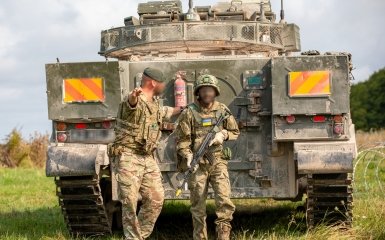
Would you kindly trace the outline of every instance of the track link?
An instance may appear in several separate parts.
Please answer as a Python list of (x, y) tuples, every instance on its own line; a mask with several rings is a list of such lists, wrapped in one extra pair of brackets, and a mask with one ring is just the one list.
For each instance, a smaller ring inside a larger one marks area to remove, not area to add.
[(352, 210), (353, 206), (352, 187), (352, 179), (346, 174), (309, 174), (307, 177), (307, 189), (306, 212), (306, 218), (308, 227), (311, 228), (319, 224), (334, 225), (344, 228), (349, 228), (352, 224)]
[(56, 192), (59, 199), (59, 204), (61, 207), (65, 222), (70, 233), (75, 236), (93, 236), (111, 234), (111, 221), (108, 217), (105, 205), (103, 201), (102, 193), (98, 178), (91, 176), (80, 176), (75, 177), (62, 177), (55, 179), (56, 187)]

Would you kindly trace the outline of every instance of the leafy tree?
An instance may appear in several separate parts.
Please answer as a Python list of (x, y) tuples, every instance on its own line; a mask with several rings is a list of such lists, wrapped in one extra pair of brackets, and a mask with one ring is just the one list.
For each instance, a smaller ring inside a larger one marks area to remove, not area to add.
[(356, 126), (356, 129), (359, 129), (367, 131), (373, 129), (380, 129), (385, 128), (385, 68), (373, 73), (367, 81), (356, 84), (353, 85), (351, 91), (351, 106), (352, 118)]

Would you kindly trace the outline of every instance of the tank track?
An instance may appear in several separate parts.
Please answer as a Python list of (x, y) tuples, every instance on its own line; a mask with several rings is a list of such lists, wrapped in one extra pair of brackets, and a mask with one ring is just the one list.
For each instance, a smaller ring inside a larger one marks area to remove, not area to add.
[(352, 195), (352, 182), (351, 177), (346, 174), (309, 174), (307, 177), (307, 189), (306, 212), (307, 227), (312, 228), (320, 224), (330, 225), (334, 226), (335, 225), (343, 228), (347, 228), (351, 227), (353, 218), (352, 217), (353, 198)]
[(92, 176), (79, 176), (75, 177), (61, 177), (55, 179), (56, 187), (56, 193), (59, 199), (59, 202), (65, 222), (70, 233), (74, 236), (95, 236), (111, 234), (111, 229), (112, 221), (108, 214), (104, 203), (99, 178)]

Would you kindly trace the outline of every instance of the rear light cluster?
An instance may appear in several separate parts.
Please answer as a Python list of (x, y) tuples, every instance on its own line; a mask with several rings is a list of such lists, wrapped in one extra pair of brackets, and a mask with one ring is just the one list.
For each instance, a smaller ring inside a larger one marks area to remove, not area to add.
[(317, 115), (312, 117), (312, 121), (316, 123), (321, 123), (326, 122), (326, 117), (322, 115)]
[(86, 129), (87, 128), (87, 124), (85, 123), (76, 123), (75, 125), (75, 129)]
[(339, 115), (337, 115), (333, 117), (334, 126), (333, 127), (333, 132), (337, 135), (342, 135), (344, 132), (344, 127), (343, 120), (344, 120), (343, 116)]
[(340, 135), (344, 133), (344, 125), (342, 124), (335, 124), (333, 128), (333, 130), (335, 134)]
[[(317, 123), (321, 123), (325, 122), (329, 120), (329, 117), (322, 115), (316, 115), (311, 117), (311, 121)], [(337, 116), (332, 116), (330, 120), (331, 120), (336, 123), (343, 123), (343, 116), (341, 115), (335, 115)], [(297, 118), (293, 115), (289, 115), (285, 117), (286, 122), (290, 124), (295, 123), (296, 119)]]
[(67, 124), (62, 122), (58, 122), (60, 123), (57, 123), (56, 128), (57, 131), (65, 131), (67, 128)]
[(67, 139), (67, 134), (65, 133), (61, 133), (63, 132), (57, 134), (57, 141), (60, 142), (65, 142)]
[(339, 115), (337, 115), (333, 117), (333, 121), (337, 123), (342, 123), (343, 121), (343, 116)]
[(295, 116), (291, 115), (287, 116), (286, 117), (286, 122), (289, 124), (293, 124), (296, 120)]
[[(338, 135), (342, 135), (344, 132), (344, 117), (341, 115), (337, 115), (329, 117), (330, 116), (320, 115), (310, 116), (310, 120), (315, 123), (323, 123), (328, 121), (332, 121), (333, 123), (333, 132)], [(296, 121), (297, 120), (295, 116), (293, 115), (287, 115), (289, 116), (285, 116), (285, 121), (289, 124), (294, 124)]]
[(57, 122), (56, 125), (56, 136), (57, 142), (61, 142), (63, 143), (67, 141), (68, 137), (68, 130), (72, 129), (79, 130), (84, 130), (91, 129), (89, 130), (96, 129), (112, 129), (114, 125), (115, 124), (111, 121), (105, 121), (103, 122), (80, 123), (71, 123)]

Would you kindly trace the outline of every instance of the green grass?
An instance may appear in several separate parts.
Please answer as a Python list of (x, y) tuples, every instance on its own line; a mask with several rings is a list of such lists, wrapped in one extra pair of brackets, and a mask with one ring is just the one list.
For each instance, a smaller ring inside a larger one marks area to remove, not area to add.
[[(306, 229), (304, 212), (297, 212), (296, 208), (302, 203), (278, 202), (268, 199), (254, 200), (235, 200), (237, 208), (233, 222), (233, 239), (240, 239), (369, 239), (385, 239), (385, 195), (383, 187), (385, 186), (385, 160), (378, 154), (372, 152), (360, 157), (356, 170), (354, 188), (354, 225), (352, 229), (343, 231), (332, 227), (322, 226), (310, 231)], [(39, 169), (0, 169), (0, 239), (70, 239), (59, 208), (55, 194), (55, 186), (52, 178), (45, 177), (44, 171)], [(167, 201), (159, 218), (151, 239), (191, 239), (192, 231), (191, 215), (189, 211), (189, 201)], [(215, 215), (213, 202), (209, 201), (207, 219), (210, 239), (214, 239), (214, 223)], [(121, 233), (115, 233), (114, 235), (103, 239), (121, 239)]]
[(0, 238), (5, 239), (64, 239), (68, 237), (55, 194), (55, 186), (52, 179), (46, 178), (43, 170), (29, 169), (0, 169)]

